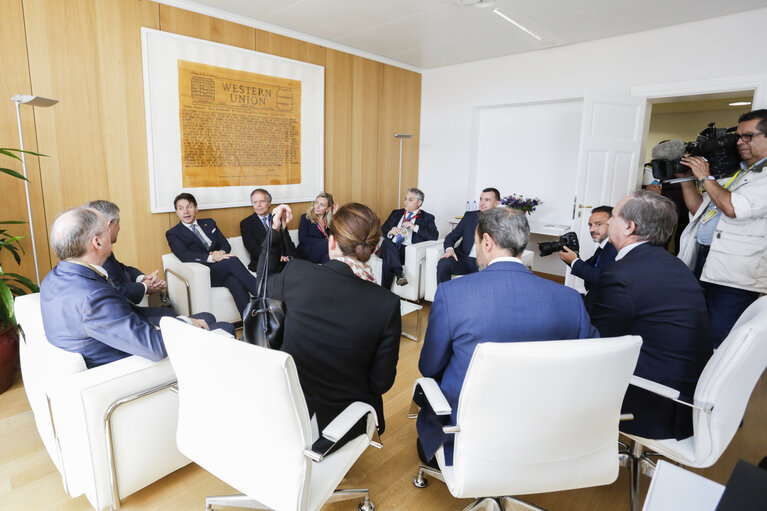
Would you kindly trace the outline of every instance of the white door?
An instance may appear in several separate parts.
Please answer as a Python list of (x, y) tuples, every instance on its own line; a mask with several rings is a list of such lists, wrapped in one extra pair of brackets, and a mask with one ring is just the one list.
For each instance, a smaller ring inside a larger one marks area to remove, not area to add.
[[(573, 230), (577, 233), (580, 244), (580, 257), (585, 260), (593, 254), (596, 248), (589, 235), (588, 220), (592, 208), (602, 205), (614, 206), (621, 198), (636, 190), (640, 184), (643, 161), (643, 138), (646, 122), (645, 109), (647, 101), (645, 97), (628, 96), (617, 99), (585, 98), (583, 114), (576, 186), (573, 208)], [(585, 293), (582, 279), (572, 276), (568, 268), (565, 284)]]

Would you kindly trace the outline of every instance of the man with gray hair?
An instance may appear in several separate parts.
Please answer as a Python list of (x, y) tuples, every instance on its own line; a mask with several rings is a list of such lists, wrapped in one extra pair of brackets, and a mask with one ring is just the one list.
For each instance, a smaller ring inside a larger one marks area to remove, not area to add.
[[(42, 318), (46, 335), (51, 344), (68, 351), (80, 353), (89, 369), (132, 355), (138, 355), (153, 361), (158, 361), (166, 356), (162, 335), (158, 327), (151, 323), (142, 310), (134, 305), (110, 283), (103, 265), (111, 253), (111, 236), (105, 217), (96, 210), (81, 207), (68, 210), (58, 215), (54, 221), (50, 233), (51, 246), (60, 261), (44, 279), (40, 287)], [(190, 318), (178, 317), (200, 328), (221, 328), (231, 334), (234, 330), (229, 323), (217, 323), (211, 314), (204, 313)]]
[[(481, 342), (520, 342), (598, 337), (598, 332), (592, 326), (579, 293), (575, 290), (536, 276), (529, 271), (519, 259), (529, 240), (529, 226), (525, 215), (510, 208), (490, 208), (479, 215), (475, 236), (478, 272), (439, 284), (430, 312), (428, 325), (418, 367), (424, 376), (435, 378), (452, 408), (451, 424), (455, 423), (459, 395), (475, 346)], [(426, 404), (415, 399), (422, 407), (418, 417), (419, 455), (426, 464), (443, 443), (446, 463), (452, 465), (452, 436), (446, 436), (442, 431), (443, 423)]]
[(424, 199), (424, 194), (419, 188), (408, 188), (406, 195), (403, 209), (394, 209), (382, 227), (382, 232), (384, 237), (380, 247), (380, 256), (382, 260), (382, 270), (381, 285), (389, 290), (395, 277), (397, 285), (402, 286), (407, 285), (408, 281), (404, 274), (402, 265), (405, 259), (405, 246), (417, 243), (438, 239), (439, 235), (434, 216), (421, 209)]
[[(166, 282), (158, 275), (159, 270), (155, 270), (149, 274), (145, 274), (135, 267), (127, 266), (117, 260), (112, 249), (112, 252), (105, 262), (103, 266), (107, 273), (112, 284), (134, 304), (139, 304), (147, 294), (154, 294), (166, 290)], [(96, 200), (84, 204), (83, 207), (93, 209), (101, 213), (106, 218), (112, 245), (116, 244), (120, 228), (120, 209), (115, 203), (105, 200)]]
[[(688, 267), (681, 261), (666, 251), (663, 246), (673, 232), (677, 217), (676, 207), (670, 199), (650, 191), (637, 191), (618, 202), (608, 223), (609, 239), (618, 251), (614, 265), (605, 271), (586, 297), (587, 305), (593, 324), (603, 336), (641, 335), (643, 343), (635, 371), (636, 375), (679, 390), (683, 400), (691, 400), (700, 374), (713, 351), (703, 290)], [(692, 434), (692, 414), (689, 408), (632, 386), (624, 397), (623, 412), (634, 414), (634, 420), (621, 423), (621, 431), (655, 439), (675, 438), (680, 440)]]

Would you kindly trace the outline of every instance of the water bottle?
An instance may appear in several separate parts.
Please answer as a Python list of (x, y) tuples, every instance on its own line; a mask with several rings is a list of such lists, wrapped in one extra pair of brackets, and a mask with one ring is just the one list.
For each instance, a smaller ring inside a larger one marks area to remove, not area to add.
[(470, 206), (470, 201), (467, 200), (466, 203), (465, 211), (470, 211), (471, 205)]
[(476, 199), (474, 202), (473, 200), (473, 205), (472, 210), (474, 211), (478, 210), (478, 207)]

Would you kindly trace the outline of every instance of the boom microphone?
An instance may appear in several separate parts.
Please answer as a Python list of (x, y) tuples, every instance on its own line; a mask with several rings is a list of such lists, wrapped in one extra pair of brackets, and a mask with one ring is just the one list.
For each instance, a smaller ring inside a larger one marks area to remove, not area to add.
[(676, 139), (661, 143), (654, 147), (651, 152), (651, 158), (654, 160), (666, 160), (671, 161), (681, 159), (686, 153), (686, 143), (681, 140)]

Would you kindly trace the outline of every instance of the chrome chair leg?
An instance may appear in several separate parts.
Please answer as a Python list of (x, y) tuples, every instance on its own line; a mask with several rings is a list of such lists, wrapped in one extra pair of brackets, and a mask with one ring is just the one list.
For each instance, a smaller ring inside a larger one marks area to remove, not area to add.
[(443, 482), (444, 482), (444, 478), (439, 470), (434, 469), (423, 465), (419, 465), (419, 471), (416, 477), (414, 477), (413, 482), (414, 486), (418, 488), (425, 488), (428, 484), (428, 480), (424, 476), (424, 474), (427, 474)]

